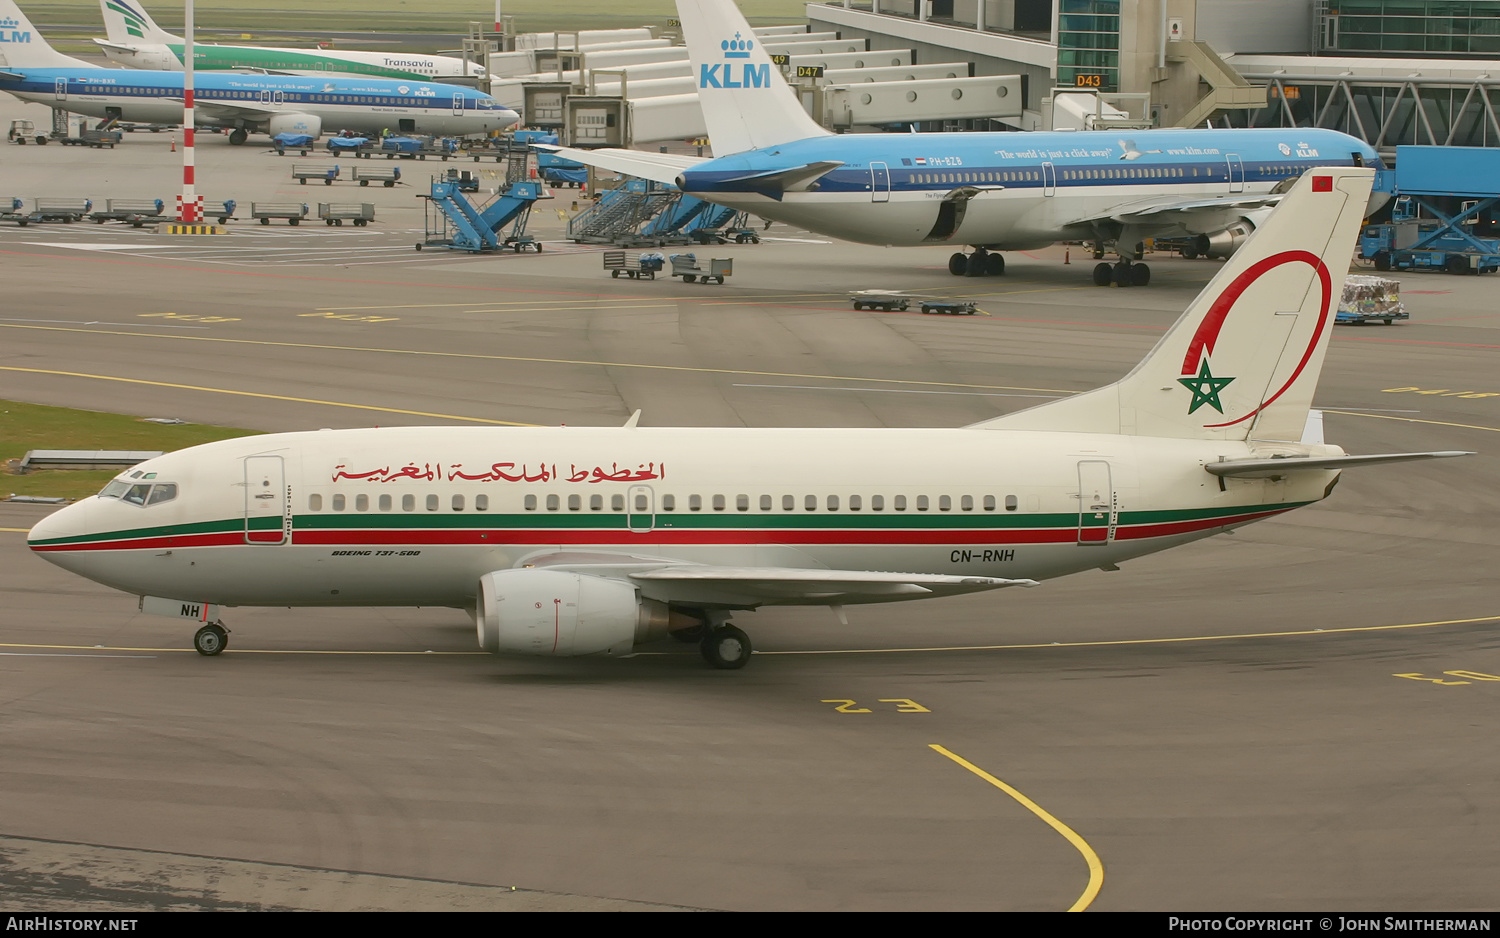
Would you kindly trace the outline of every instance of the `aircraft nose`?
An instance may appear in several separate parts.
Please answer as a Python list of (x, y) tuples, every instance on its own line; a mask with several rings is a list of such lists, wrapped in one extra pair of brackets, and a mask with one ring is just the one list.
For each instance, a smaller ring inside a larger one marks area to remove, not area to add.
[(91, 497), (63, 508), (47, 516), (33, 526), (27, 536), (28, 545), (34, 551), (45, 554), (59, 542), (89, 533), (90, 503), (95, 500)]

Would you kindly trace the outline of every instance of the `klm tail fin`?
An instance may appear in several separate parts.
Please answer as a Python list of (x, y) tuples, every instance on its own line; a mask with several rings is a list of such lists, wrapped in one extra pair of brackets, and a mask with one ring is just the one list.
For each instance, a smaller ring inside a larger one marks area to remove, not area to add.
[(99, 0), (109, 42), (124, 45), (182, 43), (182, 37), (168, 33), (158, 27), (138, 0)]
[(22, 69), (29, 68), (65, 68), (74, 67), (95, 68), (91, 64), (58, 52), (50, 46), (13, 0), (0, 0), (0, 39), (5, 40), (0, 46), (0, 68)]
[(828, 134), (805, 111), (732, 0), (677, 0), (678, 10), (711, 146), (716, 157), (780, 145), (796, 140)]
[(1267, 220), (1235, 254), (1143, 361), (1122, 380), (1110, 386), (974, 425), (981, 428), (1079, 431), (1193, 439), (1298, 441), (1303, 436), (1357, 234), (1371, 193), (1373, 170), (1346, 167), (1309, 170), (1294, 186)]

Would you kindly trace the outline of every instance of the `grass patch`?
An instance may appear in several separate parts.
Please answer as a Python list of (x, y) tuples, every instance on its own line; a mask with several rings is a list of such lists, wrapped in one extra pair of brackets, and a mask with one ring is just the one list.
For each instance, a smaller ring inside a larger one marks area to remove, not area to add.
[[(116, 450), (150, 450), (171, 451), (207, 442), (252, 435), (259, 431), (195, 424), (168, 426), (141, 422), (138, 417), (8, 401), (0, 401), (0, 466), (22, 458), (28, 450), (43, 449)], [(0, 476), (0, 495), (13, 494), (75, 498), (95, 494), (117, 471), (47, 470), (20, 475), (7, 472)]]

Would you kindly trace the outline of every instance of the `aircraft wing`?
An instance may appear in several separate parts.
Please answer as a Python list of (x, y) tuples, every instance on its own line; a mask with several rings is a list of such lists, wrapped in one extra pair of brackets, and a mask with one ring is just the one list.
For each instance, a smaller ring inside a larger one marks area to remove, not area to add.
[(1284, 195), (1277, 193), (1260, 194), (1227, 194), (1221, 197), (1183, 198), (1175, 195), (1132, 200), (1115, 205), (1099, 213), (1068, 220), (1066, 226), (1082, 226), (1097, 222), (1110, 221), (1122, 224), (1167, 225), (1182, 224), (1182, 215), (1219, 212), (1228, 209), (1251, 210), (1274, 206)]
[(1290, 471), (1316, 469), (1341, 469), (1369, 465), (1463, 456), (1475, 454), (1467, 451), (1433, 451), (1433, 452), (1324, 457), (1291, 457), (1233, 460), (1205, 464), (1204, 468), (1210, 473), (1221, 477), (1228, 476), (1247, 478), (1268, 478), (1284, 475)]
[(533, 144), (534, 148), (547, 151), (577, 162), (618, 173), (674, 185), (678, 175), (695, 165), (706, 162), (706, 158), (669, 154), (653, 153), (617, 148), (605, 148), (590, 150), (542, 144)]
[(211, 119), (223, 120), (244, 119), (262, 119), (280, 112), (268, 105), (261, 105), (257, 102), (250, 101), (232, 104), (217, 101), (206, 103), (200, 100), (195, 100), (194, 109)]
[(1016, 586), (1036, 586), (1035, 580), (934, 574), (917, 574), (773, 567), (741, 567), (677, 564), (628, 574), (648, 597), (744, 606), (767, 604), (786, 605), (839, 605), (901, 600), (925, 596), (953, 595)]

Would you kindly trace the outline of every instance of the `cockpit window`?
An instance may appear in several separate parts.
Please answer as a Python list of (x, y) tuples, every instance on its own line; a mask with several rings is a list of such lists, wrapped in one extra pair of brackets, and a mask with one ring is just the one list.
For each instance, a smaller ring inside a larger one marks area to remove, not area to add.
[(98, 496), (109, 498), (118, 498), (125, 502), (145, 507), (163, 503), (176, 499), (179, 487), (174, 483), (133, 483), (127, 480), (115, 480), (106, 485)]
[(127, 492), (122, 496), (122, 500), (126, 502), (144, 506), (148, 497), (152, 486), (148, 484), (136, 484), (130, 486)]
[(99, 497), (118, 498), (127, 491), (130, 487), (129, 483), (124, 481), (116, 480), (107, 484), (99, 494)]
[(176, 498), (177, 492), (177, 485), (170, 483), (159, 483), (154, 486), (146, 503), (149, 506), (166, 502)]

